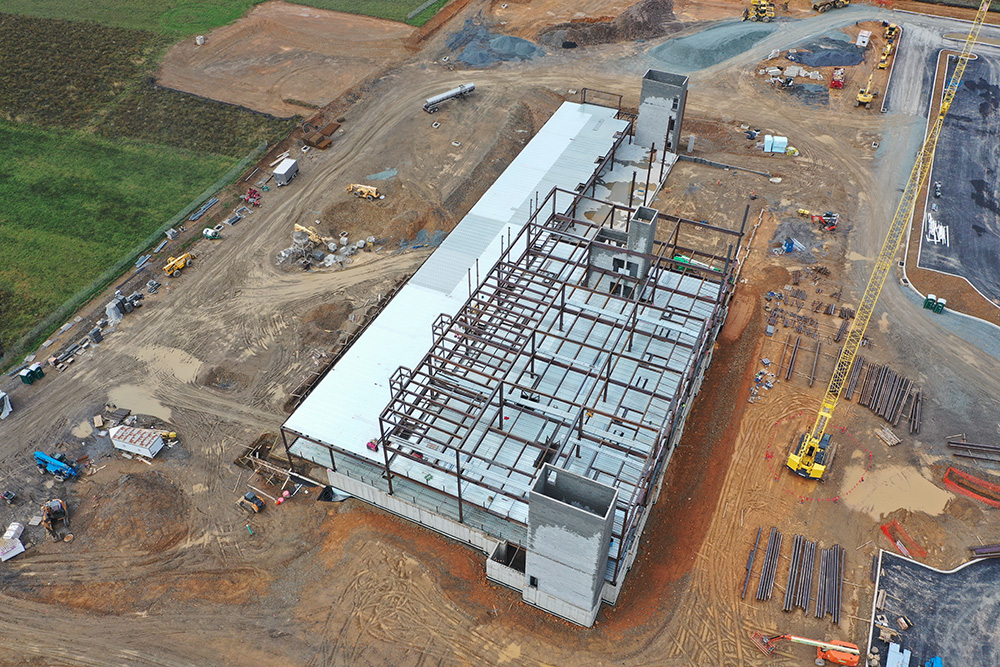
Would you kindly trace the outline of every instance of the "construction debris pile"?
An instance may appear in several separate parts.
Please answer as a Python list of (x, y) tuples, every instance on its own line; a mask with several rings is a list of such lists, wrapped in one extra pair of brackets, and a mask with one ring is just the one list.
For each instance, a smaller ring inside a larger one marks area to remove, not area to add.
[(361, 251), (370, 252), (381, 249), (381, 244), (373, 235), (351, 242), (348, 232), (341, 232), (339, 238), (321, 236), (317, 230), (316, 226), (306, 227), (296, 224), (292, 236), (292, 245), (276, 254), (278, 265), (298, 263), (304, 269), (315, 267), (341, 269), (354, 263), (353, 256)]

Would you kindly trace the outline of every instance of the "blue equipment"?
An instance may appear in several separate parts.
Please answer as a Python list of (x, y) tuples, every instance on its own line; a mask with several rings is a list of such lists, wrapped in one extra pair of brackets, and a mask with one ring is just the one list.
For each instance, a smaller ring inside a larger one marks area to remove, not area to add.
[(53, 457), (39, 451), (34, 451), (34, 459), (37, 467), (42, 474), (48, 473), (53, 475), (57, 481), (64, 481), (69, 478), (76, 477), (78, 473), (77, 469), (65, 461), (65, 456), (61, 453)]

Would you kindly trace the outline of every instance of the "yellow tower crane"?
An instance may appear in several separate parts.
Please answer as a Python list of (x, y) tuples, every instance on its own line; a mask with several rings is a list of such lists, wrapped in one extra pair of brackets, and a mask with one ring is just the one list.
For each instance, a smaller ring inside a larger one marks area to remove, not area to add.
[(917, 198), (927, 178), (944, 120), (956, 94), (982, 25), (990, 6), (991, 0), (982, 0), (954, 71), (944, 93), (938, 115), (920, 150), (880, 251), (846, 341), (841, 351), (824, 398), (811, 430), (800, 437), (798, 444), (788, 458), (787, 466), (798, 475), (812, 479), (821, 479), (832, 458), (831, 436), (826, 432), (852, 366), (899, 247), (913, 214)]

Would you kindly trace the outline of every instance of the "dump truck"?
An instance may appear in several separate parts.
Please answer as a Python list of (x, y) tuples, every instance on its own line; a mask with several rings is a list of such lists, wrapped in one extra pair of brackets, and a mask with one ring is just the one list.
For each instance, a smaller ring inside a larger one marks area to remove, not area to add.
[(195, 258), (194, 254), (189, 252), (177, 257), (169, 257), (168, 262), (163, 268), (163, 270), (169, 277), (175, 277), (179, 275), (182, 269), (183, 269)]
[(850, 4), (850, 0), (812, 0), (812, 8), (820, 13), (825, 13), (831, 9), (842, 8)]
[(347, 192), (351, 193), (360, 198), (364, 198), (370, 201), (377, 199), (383, 199), (384, 195), (380, 193), (377, 187), (360, 184), (351, 184), (346, 188)]

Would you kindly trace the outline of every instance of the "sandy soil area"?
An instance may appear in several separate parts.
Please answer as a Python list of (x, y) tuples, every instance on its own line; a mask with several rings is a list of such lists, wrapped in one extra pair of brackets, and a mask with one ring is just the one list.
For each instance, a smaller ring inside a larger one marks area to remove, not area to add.
[(361, 81), (397, 62), (407, 54), (406, 41), (416, 30), (404, 24), (351, 14), (321, 10), (275, 0), (257, 6), (234, 23), (217, 29), (206, 35), (206, 43), (199, 47), (193, 38), (177, 43), (166, 55), (157, 79), (162, 85), (284, 117), (294, 115), (311, 115), (310, 109), (325, 105)]

